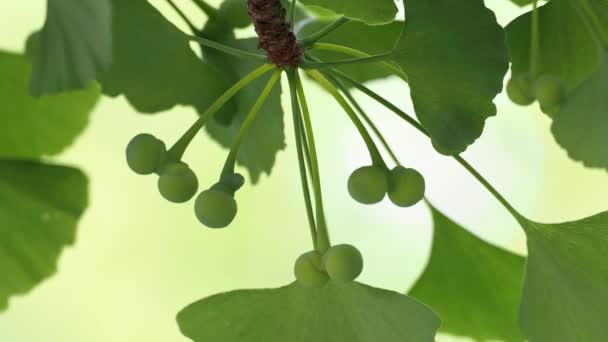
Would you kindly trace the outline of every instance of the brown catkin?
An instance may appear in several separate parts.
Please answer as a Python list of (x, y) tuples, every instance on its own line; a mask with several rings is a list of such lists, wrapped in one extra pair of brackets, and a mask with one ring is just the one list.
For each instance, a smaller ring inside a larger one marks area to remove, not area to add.
[(268, 58), (271, 62), (279, 67), (287, 66), (298, 67), (302, 51), (298, 44), (295, 36), (291, 30), (289, 24), (286, 20), (286, 11), (279, 0), (248, 0), (248, 12), (253, 22), (257, 34), (259, 38), (259, 47), (266, 51)]

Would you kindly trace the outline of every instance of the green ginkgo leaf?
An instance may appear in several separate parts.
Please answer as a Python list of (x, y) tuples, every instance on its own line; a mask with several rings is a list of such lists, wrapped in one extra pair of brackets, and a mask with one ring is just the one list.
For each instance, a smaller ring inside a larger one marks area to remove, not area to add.
[(608, 58), (604, 58), (604, 62), (597, 72), (592, 75), (572, 91), (558, 113), (553, 116), (552, 132), (557, 142), (566, 149), (570, 157), (575, 160), (582, 161), (587, 167), (598, 167), (608, 169)]
[(37, 96), (87, 88), (100, 72), (107, 70), (112, 61), (111, 0), (47, 0), (47, 14), (46, 21), (38, 37), (39, 45), (34, 56), (30, 91), (32, 95)]
[(444, 321), (440, 331), (453, 335), (472, 337), (479, 341), (495, 340), (510, 341), (524, 341), (523, 335), (518, 325), (518, 313), (525, 258), (490, 244), (478, 238), (451, 220), (435, 208), (431, 207), (434, 224), (433, 246), (429, 262), (424, 272), (408, 294), (433, 308)]
[(100, 94), (97, 85), (91, 84), (87, 89), (34, 98), (28, 93), (28, 82), (31, 71), (31, 63), (24, 55), (0, 51), (0, 89), (3, 99), (0, 103), (0, 157), (21, 158), (34, 158), (57, 154), (72, 143), (88, 124), (90, 111), (94, 108)]
[(508, 55), (504, 40), (504, 33), (493, 12), (486, 8), (482, 0), (419, 0), (406, 2), (407, 17), (403, 32), (392, 54), (392, 58), (402, 69), (407, 76), (411, 91), (411, 95), (417, 117), (431, 136), (434, 146), (440, 153), (452, 155), (461, 153), (481, 135), (487, 118), (496, 114), (496, 108), (492, 101), (502, 89), (503, 79), (508, 69)]
[(303, 4), (311, 6), (318, 6), (329, 10), (337, 14), (343, 15), (347, 18), (361, 21), (370, 25), (376, 25), (389, 23), (394, 20), (398, 10), (395, 4), (394, 0), (355, 1), (351, 0), (300, 0)]
[(7, 309), (9, 297), (19, 294), (24, 294), (56, 271), (58, 259), (63, 249), (75, 241), (77, 223), (87, 205), (87, 178), (78, 170), (66, 167), (49, 165), (33, 161), (20, 161), (0, 159), (0, 273), (2, 277), (0, 284), (0, 311)]
[(100, 76), (103, 92), (111, 96), (117, 96), (123, 94), (139, 112), (152, 113), (167, 110), (176, 105), (189, 105), (203, 111), (227, 89), (228, 85), (222, 74), (196, 56), (190, 47), (188, 37), (168, 21), (146, 0), (113, 0), (113, 35), (114, 61), (109, 71)]
[[(574, 0), (554, 0), (539, 8), (539, 40), (540, 44), (538, 69), (539, 73), (553, 75), (561, 79), (568, 90), (572, 89), (594, 72), (601, 62), (601, 50), (592, 34), (581, 17), (577, 8), (584, 1)], [(530, 72), (531, 11), (512, 21), (506, 28), (508, 45), (512, 63), (512, 74), (518, 74)], [(602, 8), (604, 0), (586, 0), (598, 8)], [(603, 25), (608, 28), (608, 21)]]
[(528, 254), (520, 313), (520, 323), (523, 331), (530, 341), (539, 342), (597, 342), (608, 341), (608, 326), (605, 321), (608, 316), (608, 211), (579, 221), (556, 224), (540, 224), (523, 218), (519, 220), (526, 233), (528, 241)]
[(332, 342), (358, 341), (407, 342), (433, 342), (440, 323), (439, 318), (426, 306), (407, 296), (353, 282), (344, 284), (330, 282), (325, 287), (313, 289), (304, 288), (296, 283), (278, 289), (244, 290), (215, 295), (190, 305), (178, 314), (177, 320), (183, 334), (196, 342), (287, 342), (309, 342), (313, 341)]

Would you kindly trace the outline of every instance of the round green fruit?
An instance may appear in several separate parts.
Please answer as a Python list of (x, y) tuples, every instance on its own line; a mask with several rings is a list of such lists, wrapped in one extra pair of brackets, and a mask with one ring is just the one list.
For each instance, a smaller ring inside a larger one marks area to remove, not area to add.
[(164, 198), (171, 202), (178, 203), (183, 203), (191, 199), (196, 193), (198, 189), (198, 181), (196, 176), (187, 164), (180, 162), (166, 165), (163, 169), (158, 181), (158, 187), (159, 191)]
[(511, 101), (519, 105), (525, 106), (529, 105), (533, 103), (535, 99), (532, 79), (528, 73), (524, 73), (522, 74), (514, 75), (508, 82), (506, 87), (507, 93)]
[(160, 140), (149, 134), (139, 134), (132, 139), (127, 146), (126, 151), (126, 155), (127, 163), (131, 170), (138, 174), (145, 175), (151, 174), (157, 171), (163, 163), (166, 157), (167, 152), (165, 144)]
[(296, 261), (294, 268), (295, 277), (299, 283), (305, 287), (312, 288), (318, 288), (323, 286), (328, 282), (329, 278), (328, 274), (321, 269), (322, 263), (322, 257), (317, 251), (312, 251), (301, 255)]
[(398, 166), (389, 172), (389, 188), (388, 195), (391, 201), (396, 205), (400, 207), (409, 207), (415, 205), (423, 199), (425, 192), (425, 181), (423, 176), (419, 172), (414, 169)]
[(374, 204), (383, 200), (388, 190), (388, 182), (386, 172), (382, 167), (376, 166), (365, 166), (354, 171), (350, 176), (348, 180), (348, 191), (353, 199), (363, 204)]
[(324, 268), (331, 278), (338, 281), (346, 282), (355, 280), (361, 273), (363, 269), (363, 259), (361, 254), (357, 248), (351, 245), (345, 244), (332, 246), (325, 254), (323, 258), (323, 264)]
[(237, 213), (237, 204), (234, 196), (224, 191), (214, 189), (210, 189), (201, 193), (196, 200), (195, 205), (195, 212), (196, 216), (201, 223), (210, 228), (223, 228), (228, 226), (234, 219)]
[(559, 78), (552, 75), (544, 75), (539, 77), (535, 85), (536, 98), (537, 98), (541, 108), (549, 109), (558, 108), (562, 104), (566, 97), (566, 91), (562, 81)]

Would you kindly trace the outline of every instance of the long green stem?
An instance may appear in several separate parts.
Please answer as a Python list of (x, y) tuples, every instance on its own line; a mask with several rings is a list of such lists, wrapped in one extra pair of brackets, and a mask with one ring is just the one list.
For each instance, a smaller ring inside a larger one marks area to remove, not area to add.
[(293, 31), (295, 25), (296, 17), (296, 0), (292, 0), (291, 2), (289, 14), (289, 18), (288, 18), (290, 25), (290, 29)]
[(315, 33), (299, 41), (299, 45), (303, 48), (306, 48), (315, 43), (333, 31), (349, 21), (350, 20), (342, 16)]
[[(358, 50), (348, 47), (340, 45), (325, 43), (316, 43), (310, 47), (314, 49), (337, 52), (359, 58), (371, 57), (372, 56), (362, 51)], [(380, 64), (381, 65), (396, 75), (407, 81), (407, 77), (399, 67), (387, 61), (381, 61)]]
[(336, 87), (320, 73), (318, 71), (310, 70), (306, 72), (313, 78), (327, 91), (332, 95), (348, 115), (362, 137), (367, 147), (373, 164), (387, 169), (387, 167), (375, 143), (365, 127), (352, 108), (340, 93)]
[(209, 5), (209, 4), (202, 0), (193, 0), (193, 1), (198, 8), (210, 18), (214, 18), (217, 17), (217, 9)]
[(292, 108), (294, 131), (301, 182), (309, 225), (313, 245), (315, 250), (317, 249), (317, 231), (308, 181), (306, 165), (304, 157), (303, 147), (302, 124), (300, 118), (300, 108), (297, 95), (297, 89), (295, 73), (292, 69), (286, 73), (288, 74)]
[(304, 69), (322, 69), (327, 68), (344, 65), (384, 62), (390, 57), (390, 53), (384, 53), (386, 54), (375, 55), (367, 57), (358, 58), (342, 60), (338, 61), (318, 62), (310, 62), (302, 59), (301, 66)]
[(201, 114), (199, 118), (173, 146), (169, 151), (169, 159), (176, 161), (181, 160), (182, 157), (185, 151), (193, 139), (209, 119), (235, 95), (243, 88), (266, 73), (275, 68), (275, 66), (270, 64), (266, 64), (256, 69), (239, 81), (230, 88), (215, 101), (205, 112)]
[(205, 38), (196, 36), (188, 35), (187, 36), (191, 41), (195, 41), (204, 46), (215, 49), (234, 56), (239, 57), (249, 58), (253, 58), (264, 61), (267, 61), (267, 56), (265, 55), (248, 51), (239, 49), (221, 44)]
[[(411, 117), (403, 111), (379, 95), (350, 77), (336, 70), (332, 70), (331, 73), (349, 82), (358, 89), (387, 108), (392, 111), (422, 133), (428, 137), (430, 136), (427, 131)], [(452, 156), (458, 162), (478, 180), (517, 220), (521, 220), (524, 216), (519, 213), (482, 175), (465, 160), (460, 156)]]
[(261, 108), (264, 104), (281, 75), (282, 70), (277, 69), (270, 78), (265, 87), (252, 108), (251, 109), (241, 127), (236, 139), (231, 148), (223, 169), (222, 174), (228, 176), (233, 174), (234, 172), (236, 161), (240, 147), (251, 125), (255, 120)]
[(530, 60), (530, 71), (531, 75), (535, 80), (539, 75), (539, 60), (540, 42), (539, 21), (538, 0), (533, 0), (533, 6), (531, 22), (531, 37)]
[(302, 112), (302, 116), (310, 151), (310, 157), (311, 169), (313, 176), (313, 187), (315, 192), (315, 196), (317, 232), (317, 251), (323, 254), (330, 248), (331, 244), (325, 216), (324, 212), (320, 173), (315, 140), (312, 125), (311, 118), (302, 83), (300, 78), (296, 73), (296, 86)]
[(191, 31), (195, 34), (199, 33), (200, 31), (185, 14), (174, 2), (173, 0), (166, 0), (168, 3), (181, 18), (188, 26)]
[(355, 109), (371, 129), (376, 137), (379, 139), (382, 145), (393, 161), (396, 165), (402, 165), (394, 152), (388, 143), (386, 139), (379, 129), (373, 121), (354, 97), (347, 87), (339, 80), (332, 77), (330, 79), (334, 82), (346, 97)]

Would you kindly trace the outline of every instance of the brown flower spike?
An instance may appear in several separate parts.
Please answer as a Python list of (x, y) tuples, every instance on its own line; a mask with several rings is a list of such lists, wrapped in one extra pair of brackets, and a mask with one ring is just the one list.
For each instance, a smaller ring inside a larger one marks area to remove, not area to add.
[(266, 51), (269, 61), (280, 67), (286, 66), (297, 67), (299, 64), (302, 51), (298, 44), (295, 36), (286, 20), (286, 11), (279, 0), (248, 0), (248, 13), (252, 20), (257, 34), (259, 38), (259, 47)]

